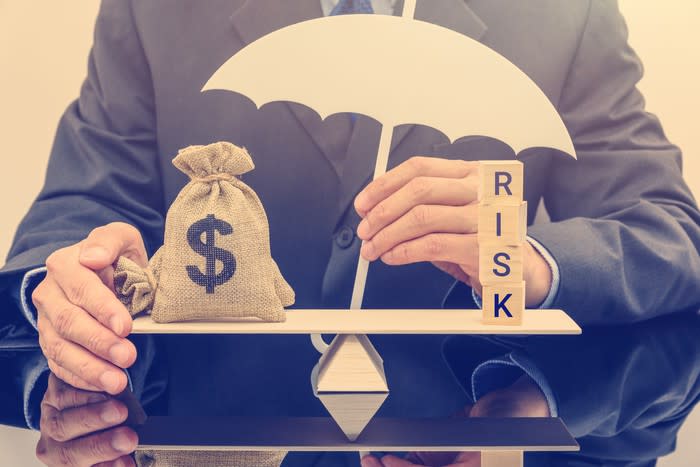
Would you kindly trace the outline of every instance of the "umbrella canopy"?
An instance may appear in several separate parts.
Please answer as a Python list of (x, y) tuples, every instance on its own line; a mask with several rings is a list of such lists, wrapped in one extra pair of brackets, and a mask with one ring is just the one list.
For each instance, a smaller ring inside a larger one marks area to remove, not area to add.
[[(203, 87), (202, 91), (218, 89), (233, 91), (248, 97), (258, 106), (277, 101), (296, 102), (315, 110), (323, 119), (334, 113), (347, 112), (363, 114), (380, 122), (382, 126), (374, 175), (375, 180), (386, 171), (394, 126), (402, 124), (422, 124), (443, 132), (452, 142), (463, 136), (478, 135), (498, 139), (511, 147), (516, 154), (529, 147), (548, 147), (576, 157), (573, 143), (558, 113), (546, 96), (530, 78), (504, 57), (473, 39), (443, 27), (413, 19), (417, 0), (405, 0), (402, 17), (359, 14), (319, 18), (294, 24), (271, 33), (246, 46), (221, 66)], [(359, 257), (350, 308), (361, 309), (369, 261)], [(314, 336), (314, 345), (321, 351), (326, 347), (320, 336)]]
[(410, 18), (381, 15), (345, 15), (314, 19), (289, 26), (271, 33), (250, 44), (225, 62), (203, 87), (203, 91), (217, 89), (233, 91), (249, 97), (258, 107), (270, 102), (289, 101), (308, 106), (324, 118), (334, 113), (351, 112), (373, 117), (389, 130), (399, 124), (422, 124), (443, 132), (451, 141), (470, 135), (488, 136), (509, 144), (516, 154), (529, 147), (548, 147), (575, 156), (573, 144), (559, 115), (547, 97), (528, 76), (504, 57), (479, 42), (446, 28)]

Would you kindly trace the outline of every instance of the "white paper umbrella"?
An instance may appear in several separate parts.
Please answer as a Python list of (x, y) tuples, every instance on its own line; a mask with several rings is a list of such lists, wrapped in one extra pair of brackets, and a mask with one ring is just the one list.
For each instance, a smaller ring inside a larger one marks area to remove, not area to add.
[[(403, 124), (422, 124), (441, 131), (452, 141), (464, 136), (477, 135), (495, 138), (509, 145), (517, 154), (530, 147), (546, 147), (558, 150), (575, 157), (572, 141), (559, 115), (547, 97), (531, 79), (505, 58), (477, 41), (446, 28), (414, 19), (415, 0), (406, 0), (402, 17), (357, 14), (319, 18), (295, 24), (273, 32), (246, 46), (221, 66), (203, 87), (203, 91), (216, 89), (233, 91), (248, 97), (259, 107), (269, 102), (284, 101), (300, 103), (314, 110), (323, 118), (335, 113), (348, 112), (366, 115), (380, 122), (382, 126), (374, 179), (386, 171), (394, 127)], [(368, 263), (360, 257), (351, 304), (352, 309), (361, 308)]]

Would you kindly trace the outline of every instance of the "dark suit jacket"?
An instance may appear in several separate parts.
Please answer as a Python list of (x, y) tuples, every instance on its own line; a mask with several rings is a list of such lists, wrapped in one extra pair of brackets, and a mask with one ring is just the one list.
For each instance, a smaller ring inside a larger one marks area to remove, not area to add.
[[(19, 278), (27, 270), (43, 263), (49, 252), (84, 238), (93, 227), (119, 220), (138, 226), (151, 253), (162, 243), (164, 213), (186, 180), (169, 162), (181, 147), (226, 139), (249, 148), (257, 168), (243, 178), (259, 195), (268, 213), (273, 255), (297, 294), (296, 307), (348, 307), (360, 242), (347, 234), (359, 223), (351, 201), (371, 177), (381, 127), (374, 120), (360, 116), (352, 131), (341, 114), (322, 122), (314, 112), (297, 104), (272, 103), (259, 110), (245, 97), (225, 91), (198, 92), (222, 62), (255, 39), (285, 25), (322, 15), (318, 0), (238, 0), (129, 2), (105, 0), (98, 17), (87, 77), (78, 100), (69, 107), (59, 124), (44, 188), (21, 225), (0, 280), (5, 305), (0, 316), (0, 342), (36, 343), (35, 336), (18, 312), (15, 298)], [(698, 308), (700, 215), (680, 173), (681, 152), (667, 141), (657, 120), (644, 111), (642, 97), (634, 87), (643, 70), (626, 41), (626, 28), (614, 2), (600, 0), (508, 2), (504, 0), (426, 0), (419, 3), (417, 17), (452, 28), (483, 42), (513, 61), (538, 83), (560, 112), (575, 142), (579, 161), (536, 148), (522, 153), (530, 223), (542, 199), (552, 222), (531, 226), (528, 232), (551, 252), (560, 267), (561, 285), (554, 306), (565, 309), (583, 325), (634, 322), (669, 313)], [(320, 414), (324, 412), (311, 393), (307, 375), (318, 357), (305, 337), (236, 336), (211, 338), (193, 337), (162, 338), (158, 343), (170, 375), (168, 409), (171, 413)], [(420, 416), (443, 415), (461, 407), (467, 396), (441, 357), (441, 336), (377, 336), (374, 341), (385, 361), (392, 392), (381, 413)], [(370, 267), (364, 306), (380, 308), (433, 308), (442, 306), (473, 307), (469, 289), (426, 263), (394, 268), (376, 262)], [(466, 137), (452, 144), (435, 129), (406, 124), (395, 131), (389, 165), (394, 166), (416, 154), (473, 160), (514, 158), (511, 148), (485, 137)]]

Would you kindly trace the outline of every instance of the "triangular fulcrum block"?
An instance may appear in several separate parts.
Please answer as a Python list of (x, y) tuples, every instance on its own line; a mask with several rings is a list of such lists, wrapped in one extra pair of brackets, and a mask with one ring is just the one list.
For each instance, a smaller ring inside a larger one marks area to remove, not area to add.
[(319, 361), (318, 368), (318, 375), (315, 388), (317, 392), (384, 392), (388, 391), (382, 360), (367, 337), (367, 335), (337, 335)]

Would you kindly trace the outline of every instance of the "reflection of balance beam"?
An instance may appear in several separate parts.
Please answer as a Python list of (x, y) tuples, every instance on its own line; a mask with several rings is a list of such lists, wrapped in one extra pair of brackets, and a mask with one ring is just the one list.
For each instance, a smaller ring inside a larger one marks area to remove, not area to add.
[[(339, 334), (311, 373), (314, 392), (334, 418), (151, 417), (139, 431), (140, 449), (164, 450), (341, 451), (481, 451), (482, 467), (519, 467), (523, 465), (523, 451), (577, 451), (578, 446), (560, 419), (549, 418), (541, 419), (371, 419), (388, 392), (381, 359), (367, 339), (365, 334), (487, 334), (530, 335), (581, 334), (581, 328), (562, 310), (525, 310), (520, 325), (500, 324), (484, 324), (482, 311), (438, 309), (327, 310), (287, 310), (285, 323), (270, 323), (254, 319), (155, 323), (149, 315), (134, 319), (132, 332), (139, 334)], [(368, 385), (378, 377), (382, 378), (381, 388)], [(369, 367), (363, 357), (369, 358)]]
[(515, 326), (483, 324), (481, 310), (405, 310), (393, 309), (391, 310), (290, 310), (286, 311), (287, 321), (279, 323), (269, 323), (256, 320), (236, 321), (199, 321), (168, 323), (154, 323), (149, 315), (134, 319), (132, 332), (136, 334), (394, 334), (461, 334), (528, 335), (581, 334), (581, 328), (562, 310), (525, 310), (522, 325)]
[(331, 418), (235, 417), (175, 417), (149, 417), (145, 425), (138, 429), (139, 449), (160, 451), (164, 450), (269, 451), (275, 450), (294, 451), (370, 451), (393, 452), (418, 451), (482, 451), (482, 467), (513, 466), (522, 465), (523, 451), (579, 451), (579, 446), (558, 418), (514, 418), (430, 419), (378, 418), (371, 421), (357, 440), (351, 443)]

